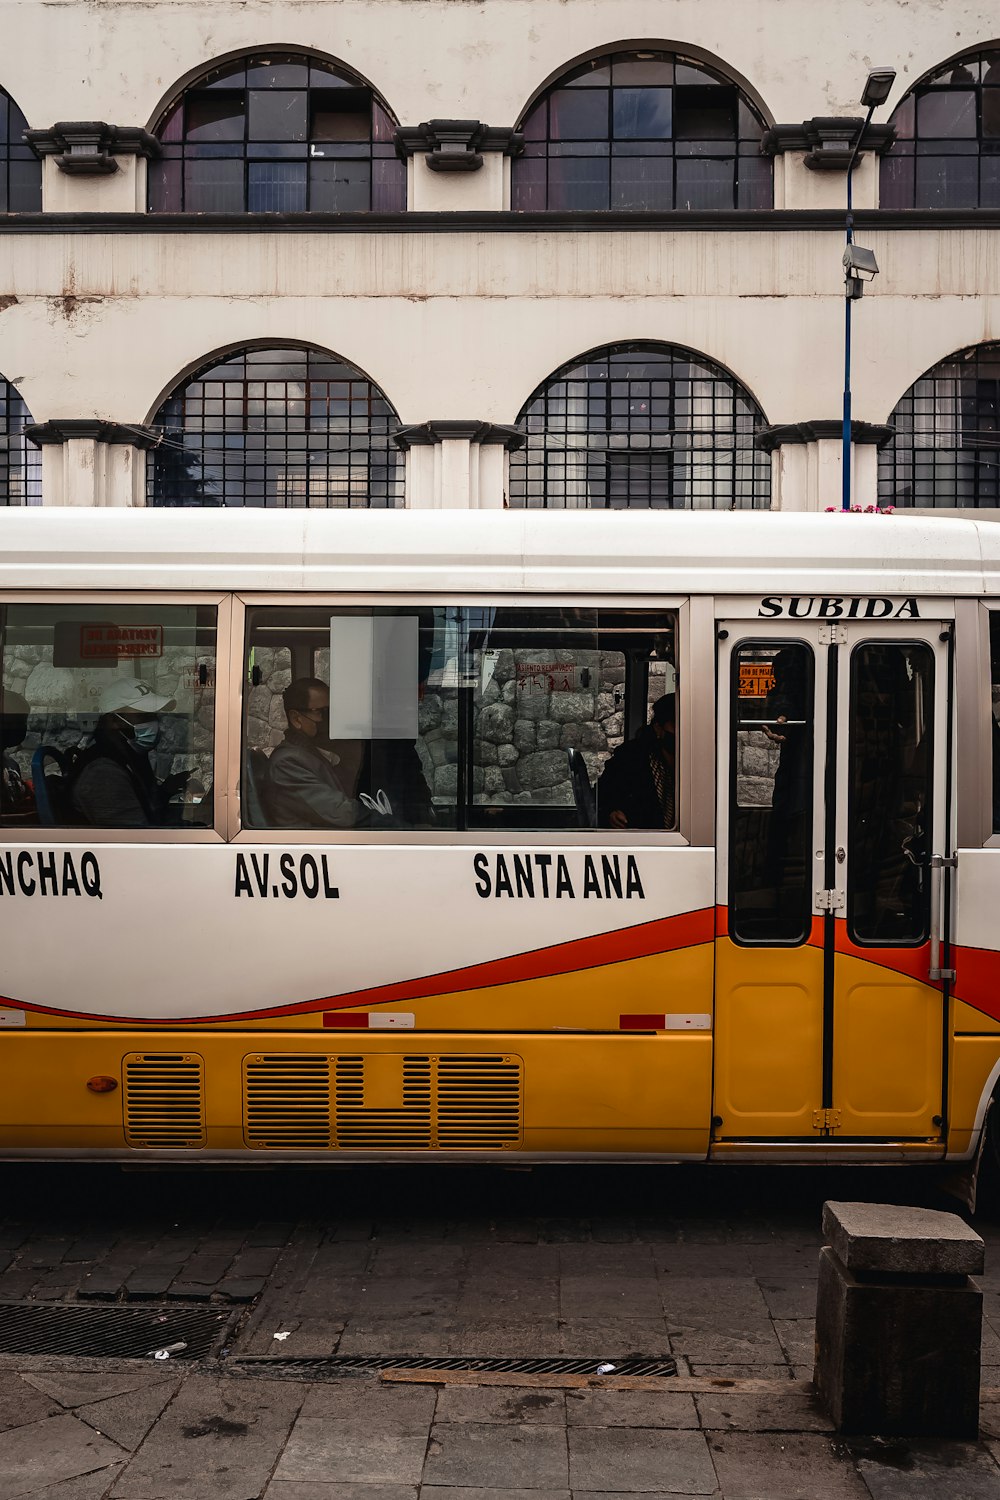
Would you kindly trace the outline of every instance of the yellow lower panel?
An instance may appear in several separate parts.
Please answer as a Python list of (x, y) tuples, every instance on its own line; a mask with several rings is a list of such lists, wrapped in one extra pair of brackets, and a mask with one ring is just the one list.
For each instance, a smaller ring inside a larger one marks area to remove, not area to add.
[[(706, 1155), (708, 1146), (713, 1042), (709, 1033), (601, 1036), (414, 1033), (410, 1036), (357, 1032), (337, 1037), (268, 1032), (94, 1032), (0, 1034), (0, 1156), (6, 1150), (187, 1150), (237, 1151), (259, 1159), (269, 1152), (451, 1150)], [(114, 1092), (91, 1093), (86, 1081), (100, 1074), (118, 1081)]]
[(715, 1115), (722, 1121), (715, 1138), (810, 1137), (815, 1134), (813, 1115), (822, 1103), (823, 1015), (823, 954), (817, 947), (772, 948), (739, 946), (724, 937), (717, 946)]
[(939, 991), (884, 966), (848, 955), (838, 954), (835, 963), (833, 1102), (841, 1117), (838, 1136), (939, 1137), (943, 1107), (942, 1086), (943, 1002)]
[(950, 1075), (950, 1124), (948, 1144), (949, 1154), (964, 1154), (973, 1144), (978, 1111), (993, 1071), (1000, 1059), (1000, 1040), (995, 1036), (956, 1036), (953, 1042)]
[(954, 1030), (956, 1034), (995, 1034), (1000, 1033), (1000, 1021), (961, 1001), (956, 1001), (954, 1005)]

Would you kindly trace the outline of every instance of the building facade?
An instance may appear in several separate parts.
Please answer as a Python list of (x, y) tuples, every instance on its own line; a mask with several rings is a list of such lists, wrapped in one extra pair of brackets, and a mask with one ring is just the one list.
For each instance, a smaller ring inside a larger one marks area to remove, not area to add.
[(840, 504), (846, 165), (865, 112), (856, 102), (872, 65), (893, 66), (897, 82), (863, 140), (853, 179), (856, 240), (874, 251), (881, 272), (854, 309), (852, 478), (855, 503), (943, 511), (1000, 507), (1000, 21), (987, 0), (843, 0), (828, 8), (793, 0), (398, 0), (52, 4), (11, 0), (0, 79), (0, 503), (90, 506), (823, 509)]

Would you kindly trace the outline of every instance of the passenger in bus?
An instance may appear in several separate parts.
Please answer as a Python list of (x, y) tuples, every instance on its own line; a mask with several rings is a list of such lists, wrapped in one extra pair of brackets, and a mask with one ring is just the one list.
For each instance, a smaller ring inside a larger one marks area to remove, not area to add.
[(134, 678), (118, 678), (105, 689), (99, 700), (100, 717), (95, 728), (93, 743), (77, 758), (70, 773), (70, 801), (73, 809), (87, 826), (106, 828), (156, 827), (181, 820), (171, 815), (170, 802), (189, 782), (190, 772), (182, 771), (158, 781), (149, 757), (161, 733), (160, 715), (175, 708), (174, 700), (156, 694), (145, 681)]
[(0, 791), (0, 813), (22, 819), (35, 812), (35, 802), (31, 786), (24, 781), (17, 763), (9, 752), (19, 747), (27, 736), (29, 704), (19, 693), (0, 689)]
[(268, 762), (265, 801), (270, 824), (279, 827), (349, 829), (365, 823), (366, 817), (361, 803), (344, 791), (337, 769), (338, 765), (329, 735), (329, 688), (317, 678), (301, 678), (293, 681), (282, 694), (287, 727), (283, 741), (274, 749)]
[(634, 738), (618, 747), (606, 762), (597, 786), (599, 815), (602, 826), (618, 829), (672, 829), (676, 827), (675, 788), (676, 761), (675, 752), (675, 697), (665, 694), (653, 704), (650, 721)]

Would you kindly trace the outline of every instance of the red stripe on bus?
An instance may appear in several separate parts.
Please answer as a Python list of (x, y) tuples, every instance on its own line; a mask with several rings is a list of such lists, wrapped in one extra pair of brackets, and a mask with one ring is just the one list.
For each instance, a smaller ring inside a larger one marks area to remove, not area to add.
[(209, 1016), (164, 1018), (108, 1016), (4, 998), (0, 1002), (15, 1008), (77, 1019), (147, 1027), (173, 1028), (289, 1016), (317, 1011), (347, 1009), (363, 1004), (369, 1006), (490, 988), (593, 969), (709, 943), (714, 939), (714, 908), (708, 907), (461, 968), (399, 982), (286, 1005)]

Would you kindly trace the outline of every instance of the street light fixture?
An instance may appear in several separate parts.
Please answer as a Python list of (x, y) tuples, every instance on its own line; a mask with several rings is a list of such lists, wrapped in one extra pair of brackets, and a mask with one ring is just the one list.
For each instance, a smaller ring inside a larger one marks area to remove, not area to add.
[(851, 503), (851, 323), (853, 302), (862, 296), (865, 279), (871, 280), (879, 272), (874, 252), (853, 244), (853, 210), (852, 187), (854, 166), (875, 108), (886, 102), (895, 81), (895, 70), (891, 68), (876, 68), (869, 71), (860, 101), (867, 109), (867, 114), (855, 140), (847, 167), (846, 247), (843, 258), (845, 273), (845, 364), (842, 445), (842, 510), (849, 511)]

